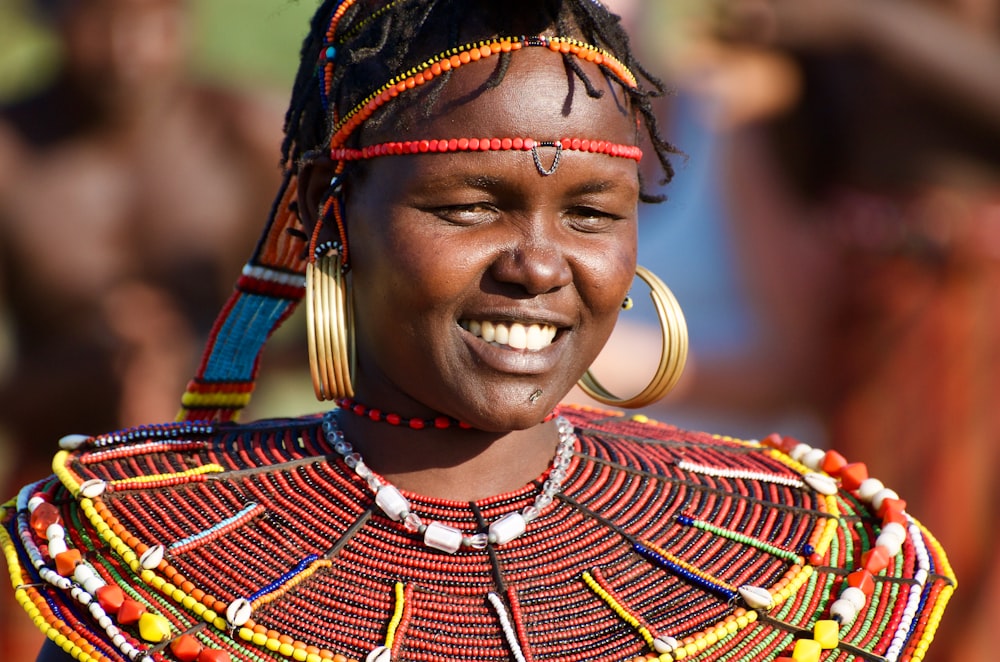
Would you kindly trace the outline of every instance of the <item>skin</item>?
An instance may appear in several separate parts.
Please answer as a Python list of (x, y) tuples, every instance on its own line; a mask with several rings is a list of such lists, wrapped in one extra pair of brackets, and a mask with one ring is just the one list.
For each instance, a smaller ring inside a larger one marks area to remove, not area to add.
[[(402, 488), (437, 497), (461, 500), (477, 499), (519, 487), (539, 475), (550, 464), (557, 438), (553, 423), (539, 423), (587, 369), (610, 335), (635, 269), (638, 166), (633, 160), (566, 151), (555, 175), (541, 177), (528, 151), (493, 152), (379, 158), (365, 163), (365, 174), (349, 188), (347, 213), (358, 359), (356, 399), (405, 416), (431, 417), (443, 414), (471, 423), (477, 430), (413, 431), (346, 415), (341, 419), (346, 434), (374, 468)], [(635, 145), (637, 129), (633, 115), (621, 105), (621, 90), (606, 81), (596, 67), (586, 66), (588, 76), (607, 90), (601, 99), (590, 98), (557, 57), (538, 48), (516, 54), (501, 86), (482, 92), (490, 67), (470, 67), (452, 78), (429, 118), (418, 109), (407, 110), (409, 133), (391, 129), (362, 137), (362, 144), (432, 137), (587, 137)], [(534, 353), (488, 344), (458, 325), (464, 319), (549, 323), (560, 328), (554, 343)], [(316, 210), (330, 181), (330, 164), (319, 163), (303, 172), (301, 210)], [(554, 150), (541, 149), (544, 164), (550, 163)], [(528, 397), (540, 388), (542, 396), (532, 403)], [(307, 212), (304, 222), (311, 227), (316, 218)]]

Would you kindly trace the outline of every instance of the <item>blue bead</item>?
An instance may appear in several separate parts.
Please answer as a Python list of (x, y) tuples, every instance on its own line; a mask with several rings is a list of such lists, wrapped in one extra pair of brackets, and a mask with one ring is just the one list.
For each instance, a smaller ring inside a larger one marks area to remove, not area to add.
[(326, 49), (326, 58), (329, 59), (333, 59), (336, 54), (336, 48), (332, 46), (331, 46)]

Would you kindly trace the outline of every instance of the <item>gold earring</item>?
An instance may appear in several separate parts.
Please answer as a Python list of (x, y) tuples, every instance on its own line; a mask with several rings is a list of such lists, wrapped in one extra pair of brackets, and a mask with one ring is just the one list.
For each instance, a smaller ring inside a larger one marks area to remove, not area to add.
[(354, 396), (352, 377), (355, 369), (355, 356), (352, 297), (343, 275), (340, 256), (333, 254), (318, 257), (306, 267), (306, 297), (307, 331), (309, 359), (314, 389), (318, 400), (331, 400)]
[(680, 307), (674, 295), (658, 277), (646, 268), (637, 265), (636, 276), (645, 282), (650, 289), (650, 296), (654, 304), (661, 327), (662, 337), (661, 353), (657, 370), (651, 381), (641, 392), (630, 398), (618, 398), (603, 387), (588, 369), (578, 383), (579, 387), (590, 397), (606, 405), (625, 408), (639, 408), (652, 404), (664, 396), (678, 381), (683, 371), (688, 351), (688, 338), (686, 322)]

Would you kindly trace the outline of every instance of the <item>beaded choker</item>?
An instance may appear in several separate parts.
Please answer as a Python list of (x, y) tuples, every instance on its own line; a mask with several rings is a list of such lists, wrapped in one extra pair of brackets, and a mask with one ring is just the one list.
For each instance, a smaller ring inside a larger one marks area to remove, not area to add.
[(389, 518), (397, 522), (402, 522), (407, 531), (422, 535), (424, 545), (449, 553), (455, 553), (461, 548), (484, 549), (488, 544), (500, 545), (510, 542), (524, 533), (528, 524), (539, 516), (542, 510), (551, 504), (555, 496), (560, 490), (572, 457), (576, 438), (571, 424), (561, 416), (556, 418), (559, 437), (559, 444), (547, 478), (533, 504), (524, 508), (521, 512), (511, 512), (498, 518), (489, 525), (487, 531), (469, 535), (454, 527), (435, 521), (426, 524), (417, 514), (411, 512), (411, 504), (395, 486), (373, 472), (345, 438), (338, 424), (335, 411), (324, 414), (322, 428), (328, 442), (356, 474), (365, 480), (375, 495), (375, 503)]
[[(395, 426), (406, 427), (417, 430), (424, 429), (446, 429), (456, 425), (463, 429), (472, 429), (471, 425), (463, 421), (445, 416), (439, 416), (432, 419), (410, 418), (403, 417), (399, 414), (382, 412), (382, 410), (364, 405), (351, 398), (341, 398), (336, 402), (341, 409), (376, 422), (385, 422)], [(555, 418), (556, 414), (553, 410), (541, 422), (547, 422)]]

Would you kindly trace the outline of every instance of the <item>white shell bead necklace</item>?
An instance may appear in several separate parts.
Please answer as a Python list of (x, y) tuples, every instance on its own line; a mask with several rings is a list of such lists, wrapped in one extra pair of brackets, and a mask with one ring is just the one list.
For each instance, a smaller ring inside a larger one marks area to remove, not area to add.
[(549, 473), (532, 505), (527, 506), (520, 511), (513, 511), (493, 521), (486, 531), (469, 535), (454, 527), (435, 521), (427, 523), (418, 515), (412, 511), (410, 502), (395, 486), (373, 472), (345, 438), (333, 410), (323, 416), (322, 428), (327, 440), (350, 468), (365, 481), (374, 494), (376, 504), (387, 517), (402, 524), (408, 531), (422, 535), (424, 545), (449, 553), (456, 553), (460, 548), (483, 549), (487, 544), (500, 545), (510, 542), (525, 532), (528, 524), (539, 516), (542, 510), (549, 506), (561, 488), (571, 462), (576, 438), (571, 424), (562, 415), (555, 418), (559, 439), (557, 450)]

